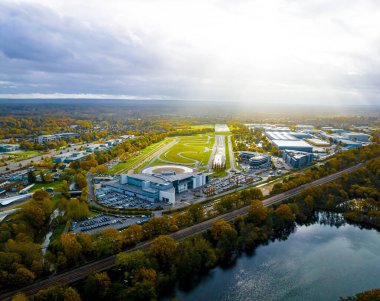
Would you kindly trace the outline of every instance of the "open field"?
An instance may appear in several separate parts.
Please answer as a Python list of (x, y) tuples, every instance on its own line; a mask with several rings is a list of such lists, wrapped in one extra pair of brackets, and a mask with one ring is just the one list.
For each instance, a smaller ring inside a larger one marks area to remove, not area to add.
[(50, 187), (54, 189), (56, 191), (58, 189), (60, 189), (62, 182), (60, 181), (53, 181), (55, 182), (47, 183), (36, 183), (32, 188), (30, 191), (31, 192), (33, 192), (40, 189), (44, 189), (45, 190)]
[(210, 156), (212, 152), (212, 148), (214, 144), (215, 139), (214, 134), (199, 134), (201, 135), (190, 136), (176, 137), (179, 141), (167, 151), (161, 155), (153, 162), (152, 162), (151, 166), (154, 166), (166, 164), (181, 164), (186, 165), (190, 167), (196, 167), (204, 165), (207, 165)]
[(37, 151), (16, 151), (12, 152), (4, 153), (3, 155), (11, 158), (10, 161), (17, 162), (34, 157), (39, 155), (40, 153)]
[(107, 172), (110, 174), (120, 174), (124, 172), (128, 172), (128, 170), (134, 169), (140, 166), (144, 162), (152, 157), (164, 147), (174, 140), (173, 138), (166, 138), (166, 139), (160, 142), (153, 144), (149, 146), (143, 150), (135, 154), (126, 160), (120, 163), (119, 163), (113, 167)]
[(205, 124), (201, 125), (195, 125), (191, 126), (191, 129), (198, 130), (200, 130), (208, 128), (214, 129), (215, 125), (213, 124)]

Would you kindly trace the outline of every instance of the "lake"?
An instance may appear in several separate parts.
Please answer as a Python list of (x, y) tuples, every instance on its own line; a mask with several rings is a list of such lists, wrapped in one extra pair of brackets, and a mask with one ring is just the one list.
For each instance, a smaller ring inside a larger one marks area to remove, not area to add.
[[(380, 287), (380, 234), (375, 230), (362, 229), (358, 227), (344, 223), (338, 227), (324, 224), (326, 216), (321, 212), (318, 222), (307, 226), (297, 226), (294, 232), (284, 241), (277, 240), (266, 245), (258, 247), (251, 256), (244, 254), (239, 257), (233, 266), (224, 269), (219, 267), (214, 269), (206, 276), (191, 290), (186, 292), (176, 289), (174, 295), (164, 300), (169, 300), (174, 296), (184, 301), (202, 300), (213, 301), (242, 301), (275, 300), (294, 301), (299, 300), (338, 301), (340, 296), (349, 296), (365, 290)], [(339, 215), (334, 215), (337, 220), (341, 219)]]

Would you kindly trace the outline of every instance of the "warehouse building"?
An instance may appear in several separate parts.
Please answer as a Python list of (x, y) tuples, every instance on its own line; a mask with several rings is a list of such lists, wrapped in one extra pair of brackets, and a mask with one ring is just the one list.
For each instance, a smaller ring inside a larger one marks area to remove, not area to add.
[(271, 165), (271, 157), (270, 155), (254, 152), (247, 151), (243, 151), (239, 153), (239, 155), (240, 161), (244, 163), (249, 164), (251, 168), (257, 169), (262, 168), (269, 168)]
[(369, 141), (371, 136), (367, 134), (361, 133), (351, 132), (347, 132), (349, 133), (343, 133), (342, 136), (350, 140), (354, 141), (367, 142)]
[(272, 140), (273, 145), (280, 150), (291, 150), (307, 152), (313, 152), (313, 146), (302, 140)]
[(125, 174), (121, 175), (120, 181), (112, 181), (104, 184), (104, 186), (116, 192), (135, 197), (152, 202), (165, 202), (174, 204), (176, 199), (176, 195), (186, 191), (200, 187), (207, 184), (209, 181), (209, 175), (202, 173), (187, 173), (177, 174), (174, 172), (165, 172), (158, 174)]
[(285, 150), (283, 153), (283, 158), (286, 163), (290, 165), (294, 168), (300, 168), (309, 164), (313, 161), (313, 154), (305, 152), (296, 151), (292, 150)]

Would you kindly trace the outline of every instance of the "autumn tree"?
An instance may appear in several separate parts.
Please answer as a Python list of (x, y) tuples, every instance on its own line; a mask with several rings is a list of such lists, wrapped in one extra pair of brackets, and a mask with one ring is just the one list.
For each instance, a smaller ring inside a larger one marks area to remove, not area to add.
[(176, 249), (176, 243), (174, 239), (168, 236), (160, 235), (162, 236), (160, 236), (154, 240), (150, 247), (150, 253), (152, 257), (156, 259), (158, 264), (160, 265), (158, 266), (164, 270), (168, 270), (173, 263), (173, 254), (175, 253)]

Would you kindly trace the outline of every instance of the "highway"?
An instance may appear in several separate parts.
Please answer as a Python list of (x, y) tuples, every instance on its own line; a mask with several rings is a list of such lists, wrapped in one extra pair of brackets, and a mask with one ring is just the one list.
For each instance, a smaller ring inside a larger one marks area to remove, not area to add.
[[(84, 278), (90, 273), (103, 271), (115, 267), (115, 255), (92, 262), (62, 273), (54, 275), (49, 278), (39, 281), (18, 290), (0, 295), (0, 300), (10, 300), (13, 295), (17, 292), (22, 292), (29, 296), (30, 296), (36, 293), (40, 290), (56, 284), (69, 284)], [(363, 162), (354, 166), (328, 176), (277, 195), (268, 198), (262, 201), (265, 206), (270, 206), (284, 201), (301, 193), (304, 189), (315, 186), (319, 186), (335, 180), (339, 178), (346, 173), (350, 173), (365, 165)], [(246, 206), (225, 214), (213, 218), (192, 226), (178, 231), (169, 235), (176, 240), (180, 240), (192, 235), (203, 232), (210, 228), (214, 221), (222, 219), (226, 221), (232, 221), (239, 215), (246, 215), (250, 206)], [(135, 247), (126, 251), (126, 253), (136, 251), (134, 250), (148, 249), (152, 242), (152, 240), (144, 243), (139, 244)]]

